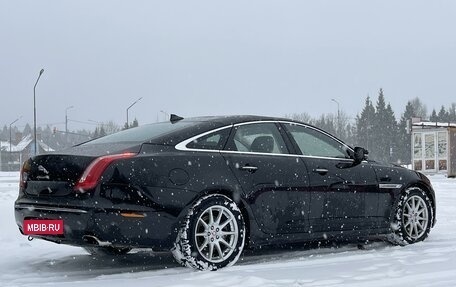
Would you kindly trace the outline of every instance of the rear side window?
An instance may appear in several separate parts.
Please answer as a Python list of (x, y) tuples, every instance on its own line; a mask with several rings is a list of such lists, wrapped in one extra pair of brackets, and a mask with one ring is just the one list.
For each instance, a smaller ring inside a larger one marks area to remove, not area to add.
[(227, 146), (226, 150), (257, 153), (267, 153), (284, 154), (288, 153), (285, 143), (279, 130), (274, 123), (257, 123), (253, 124), (249, 124), (237, 126), (234, 130), (234, 135)]
[(217, 150), (221, 150), (224, 146), (229, 135), (231, 128), (232, 127), (228, 127), (219, 131), (214, 132), (204, 136), (202, 136), (194, 140), (186, 145), (187, 148), (196, 149)]

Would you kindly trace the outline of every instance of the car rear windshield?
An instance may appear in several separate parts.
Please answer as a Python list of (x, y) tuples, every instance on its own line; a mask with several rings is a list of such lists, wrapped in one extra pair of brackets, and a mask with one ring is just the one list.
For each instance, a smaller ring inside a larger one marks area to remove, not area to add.
[(165, 122), (150, 124), (128, 129), (84, 143), (83, 145), (98, 144), (114, 143), (129, 142), (136, 142), (141, 143), (166, 134), (183, 129), (196, 123), (192, 121), (180, 121), (173, 124), (169, 122)]

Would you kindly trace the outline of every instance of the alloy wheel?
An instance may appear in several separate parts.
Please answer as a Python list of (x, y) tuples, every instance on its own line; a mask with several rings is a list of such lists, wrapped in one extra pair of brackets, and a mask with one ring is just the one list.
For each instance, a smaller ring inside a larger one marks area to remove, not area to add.
[(409, 236), (413, 239), (417, 239), (421, 237), (426, 231), (428, 227), (429, 217), (428, 209), (426, 203), (420, 196), (414, 195), (409, 198), (406, 202), (404, 206), (403, 213), (403, 225), (405, 230)]
[(230, 257), (234, 250), (237, 244), (239, 231), (236, 219), (233, 213), (226, 207), (217, 205), (207, 208), (199, 217), (195, 227), (195, 240), (199, 253), (207, 260), (214, 263), (218, 263), (223, 261)]

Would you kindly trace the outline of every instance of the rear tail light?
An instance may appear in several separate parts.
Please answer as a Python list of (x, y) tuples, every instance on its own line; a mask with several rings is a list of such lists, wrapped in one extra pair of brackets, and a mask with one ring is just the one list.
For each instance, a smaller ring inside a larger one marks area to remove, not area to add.
[(97, 186), (101, 177), (103, 173), (112, 162), (119, 159), (123, 159), (130, 158), (136, 155), (135, 153), (122, 153), (124, 154), (119, 154), (103, 156), (96, 159), (88, 166), (74, 188), (77, 191), (83, 193)]
[(28, 177), (30, 170), (30, 163), (28, 159), (22, 166), (21, 168), (20, 175), (20, 183), (19, 181), (20, 188), (26, 188), (26, 184), (28, 179)]

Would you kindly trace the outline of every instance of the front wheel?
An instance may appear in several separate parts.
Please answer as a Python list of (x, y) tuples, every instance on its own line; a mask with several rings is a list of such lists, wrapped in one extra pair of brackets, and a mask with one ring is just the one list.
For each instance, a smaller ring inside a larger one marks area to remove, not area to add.
[(431, 201), (427, 194), (419, 188), (415, 187), (405, 191), (400, 197), (396, 207), (392, 215), (391, 225), (393, 232), (389, 236), (388, 240), (394, 244), (403, 245), (415, 243), (426, 239), (429, 234), (432, 224), (434, 214)]
[(243, 250), (245, 239), (245, 223), (241, 212), (234, 201), (223, 195), (208, 195), (197, 201), (190, 209), (183, 221), (180, 229), (172, 252), (176, 260), (181, 264), (185, 266), (201, 270), (214, 270), (232, 265), (237, 261)]

